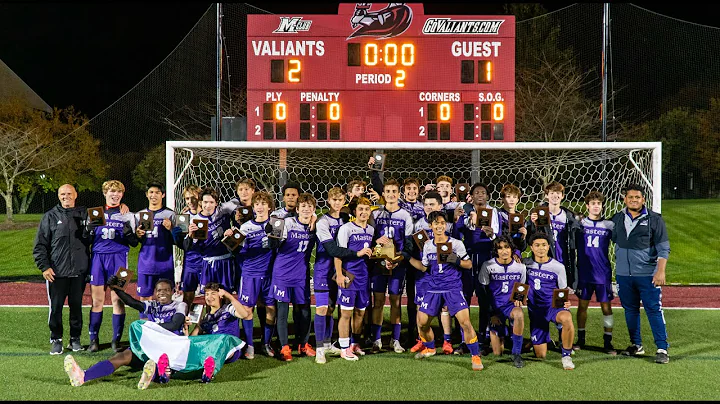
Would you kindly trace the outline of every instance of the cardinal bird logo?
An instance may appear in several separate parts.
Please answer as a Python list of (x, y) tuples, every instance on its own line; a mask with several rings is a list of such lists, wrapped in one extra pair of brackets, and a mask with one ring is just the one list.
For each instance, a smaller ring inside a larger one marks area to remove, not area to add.
[(357, 28), (347, 39), (366, 36), (384, 39), (395, 37), (405, 32), (412, 22), (412, 9), (404, 3), (390, 3), (383, 9), (376, 11), (368, 11), (373, 3), (356, 3), (354, 15), (351, 19), (351, 25), (353, 29)]

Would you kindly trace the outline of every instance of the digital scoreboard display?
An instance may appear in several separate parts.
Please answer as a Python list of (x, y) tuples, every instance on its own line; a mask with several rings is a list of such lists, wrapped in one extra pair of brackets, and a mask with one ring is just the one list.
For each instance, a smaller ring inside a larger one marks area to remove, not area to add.
[(514, 142), (515, 135), (515, 17), (503, 15), (424, 15), (422, 3), (340, 3), (338, 15), (247, 15), (247, 141), (291, 141), (330, 142), (337, 141), (392, 142)]

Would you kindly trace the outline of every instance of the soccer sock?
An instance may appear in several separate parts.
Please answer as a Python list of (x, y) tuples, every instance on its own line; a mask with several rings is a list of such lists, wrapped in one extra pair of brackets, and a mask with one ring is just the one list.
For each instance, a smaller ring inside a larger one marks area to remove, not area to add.
[(326, 334), (326, 330), (327, 316), (318, 314), (316, 312), (314, 320), (314, 329), (316, 338), (316, 346), (319, 347), (324, 346), (323, 342), (324, 342)]
[(348, 348), (350, 345), (350, 338), (339, 338), (339, 343), (341, 348), (344, 349)]
[(523, 339), (522, 333), (521, 335), (512, 334), (511, 339), (512, 337), (512, 349), (511, 351), (513, 355), (517, 355), (521, 354)]
[(569, 356), (571, 355), (572, 351), (572, 349), (566, 349), (563, 347), (561, 347), (562, 353), (562, 357)]
[(257, 318), (258, 316), (259, 324), (261, 329), (265, 329), (264, 328), (266, 324), (266, 315), (267, 309), (266, 311), (266, 306), (256, 306)]
[(425, 347), (429, 349), (435, 349), (435, 343), (434, 339), (433, 339), (429, 341), (425, 341), (424, 338), (421, 337), (422, 342)]
[(377, 340), (381, 338), (381, 333), (382, 327), (381, 325), (373, 324), (371, 326), (371, 334), (373, 337), (373, 341)]
[(578, 341), (585, 341), (586, 334), (586, 330), (583, 328), (579, 328), (578, 331)]
[(310, 334), (311, 322), (311, 314), (309, 305), (305, 304), (300, 306), (299, 313), (301, 321), (301, 325), (300, 332), (296, 336), (299, 344), (303, 346), (308, 343)]
[(113, 336), (113, 340), (120, 341), (124, 330), (124, 326), (126, 314), (113, 314), (112, 317)]
[(464, 342), (465, 340), (464, 330), (461, 328), (460, 327), (461, 342)]
[(402, 324), (393, 324), (392, 337), (394, 340), (398, 340), (400, 339), (401, 325)]
[(451, 334), (444, 334), (443, 336), (445, 341), (446, 341), (450, 342), (451, 340)]
[(479, 343), (477, 337), (477, 336), (468, 342), (466, 342), (466, 345), (470, 351), (470, 352), (472, 356), (476, 356), (480, 355)]
[(562, 326), (561, 324), (556, 324), (556, 327), (558, 331), (558, 341), (562, 341), (562, 335), (561, 337), (563, 327)]
[(353, 333), (351, 336), (350, 341), (353, 344), (359, 344), (361, 340), (361, 336), (362, 335)]
[(273, 324), (265, 324), (264, 329), (264, 344), (270, 344), (271, 341), (275, 330), (275, 325)]
[(324, 340), (326, 342), (329, 344), (331, 343), (332, 336), (334, 328), (334, 324), (335, 320), (333, 316), (331, 314), (330, 316), (326, 316), (326, 332)]
[(85, 375), (84, 380), (85, 382), (110, 375), (116, 370), (114, 366), (109, 360), (105, 360), (95, 364), (85, 371)]
[(102, 322), (103, 312), (95, 312), (91, 311), (89, 321), (89, 333), (91, 341), (98, 340), (98, 333)]
[(289, 303), (277, 301), (277, 331), (281, 346), (289, 345), (288, 336), (288, 323), (289, 307)]
[(246, 340), (245, 342), (250, 346), (254, 346), (253, 339), (253, 332), (254, 322), (251, 318), (251, 320), (247, 320), (243, 319), (242, 324)]
[(610, 345), (612, 340), (612, 332), (605, 332), (603, 336), (604, 344), (606, 345)]

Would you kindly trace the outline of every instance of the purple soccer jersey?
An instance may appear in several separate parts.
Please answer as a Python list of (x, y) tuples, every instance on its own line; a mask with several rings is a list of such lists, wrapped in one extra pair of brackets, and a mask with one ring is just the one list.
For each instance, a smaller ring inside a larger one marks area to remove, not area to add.
[(272, 250), (268, 248), (263, 247), (263, 242), (267, 240), (267, 235), (264, 229), (269, 219), (262, 222), (257, 222), (253, 219), (241, 224), (240, 231), (245, 236), (238, 254), (242, 256), (242, 277), (267, 277), (271, 275), (271, 268)]
[(135, 216), (129, 212), (124, 215), (120, 213), (120, 206), (109, 208), (105, 205), (105, 218), (106, 224), (103, 226), (96, 226), (93, 232), (92, 252), (105, 254), (112, 253), (128, 253), (130, 248), (127, 240), (123, 234), (124, 223), (128, 222), (134, 233), (136, 226)]
[(540, 264), (530, 257), (523, 261), (527, 269), (527, 282), (530, 287), (528, 298), (528, 306), (540, 309), (549, 309), (552, 305), (552, 299), (553, 289), (560, 289), (568, 287), (567, 282), (565, 267), (558, 261), (552, 258), (546, 263)]
[(270, 216), (275, 217), (282, 219), (284, 219), (291, 216), (297, 216), (297, 215), (295, 211), (290, 212), (285, 207), (277, 209), (270, 214)]
[[(471, 223), (469, 215), (463, 213), (456, 221), (453, 230), (453, 237), (462, 240), (473, 262), (473, 268), (477, 269), (486, 261), (491, 258), (492, 241), (482, 229), (475, 226), (475, 223)], [(491, 225), (494, 235), (500, 235), (500, 223), (498, 213), (496, 208), (492, 207), (492, 214)], [(491, 207), (486, 205), (486, 209)], [(472, 210), (475, 211), (474, 205)]]
[[(143, 301), (145, 308), (143, 313), (147, 315), (148, 320), (160, 324), (171, 321), (174, 314), (178, 313), (185, 314), (187, 306), (185, 302), (172, 301), (171, 303), (163, 305), (154, 300)], [(172, 331), (179, 335), (183, 335), (182, 328), (181, 329)]]
[[(158, 275), (166, 273), (174, 270), (173, 257), (173, 243), (172, 233), (163, 226), (163, 220), (167, 218), (172, 222), (171, 226), (175, 225), (175, 213), (169, 209), (165, 207), (153, 212), (153, 230), (146, 230), (144, 237), (140, 239), (141, 247), (138, 256), (138, 274)], [(143, 212), (148, 212), (148, 209), (144, 209), (135, 214), (135, 219), (138, 223)]]
[(492, 294), (491, 306), (495, 309), (505, 306), (510, 302), (510, 296), (512, 293), (514, 282), (526, 283), (526, 268), (524, 264), (518, 263), (513, 260), (508, 264), (500, 264), (495, 257), (483, 263), (481, 267), (478, 276), (480, 284), (484, 285), (488, 285)]
[(313, 277), (315, 290), (329, 290), (329, 284), (333, 282), (332, 277), (335, 272), (334, 263), (334, 258), (329, 255), (325, 249), (324, 244), (334, 240), (340, 227), (344, 224), (342, 217), (335, 218), (326, 213), (316, 221), (316, 226), (317, 244), (316, 253), (316, 257), (314, 265), (314, 275)]
[(395, 247), (398, 252), (402, 251), (405, 243), (405, 238), (413, 235), (413, 220), (411, 214), (407, 211), (401, 208), (391, 212), (386, 209), (386, 207), (382, 207), (371, 212), (369, 224), (375, 228), (376, 238), (386, 236), (394, 241)]
[[(367, 247), (371, 247), (375, 230), (369, 223), (365, 228), (361, 227), (354, 221), (342, 225), (338, 230), (336, 239), (339, 247), (347, 248), (354, 251), (359, 251)], [(348, 272), (353, 274), (356, 277), (346, 290), (366, 290), (368, 286), (368, 263), (365, 256), (361, 257), (342, 258), (342, 267)]]
[[(187, 271), (195, 273), (200, 273), (202, 266), (202, 255), (200, 251), (200, 244), (196, 243), (192, 243), (188, 250), (184, 251), (184, 271)], [(190, 220), (194, 219), (199, 217), (197, 213), (195, 214), (190, 213)], [(187, 234), (186, 237), (190, 237)]]
[(240, 338), (239, 318), (233, 305), (231, 304), (225, 304), (218, 309), (215, 313), (208, 312), (199, 324), (204, 334), (228, 334)]
[(407, 211), (412, 217), (414, 222), (424, 217), (425, 217), (424, 207), (423, 206), (423, 201), (417, 200), (414, 202), (407, 202), (401, 199), (398, 203), (401, 208)]
[(577, 237), (578, 282), (598, 284), (611, 284), (612, 271), (608, 253), (614, 225), (612, 221), (608, 220), (600, 220), (596, 221), (588, 218), (584, 218), (581, 223), (583, 227), (583, 238)]
[(304, 286), (308, 280), (310, 258), (316, 241), (315, 234), (309, 230), (309, 226), (299, 222), (297, 217), (286, 217), (282, 237), (282, 241), (277, 251), (273, 265), (272, 274), (273, 285), (284, 286)]
[(563, 259), (564, 248), (567, 244), (568, 234), (566, 210), (561, 209), (560, 213), (557, 215), (550, 214), (550, 224), (552, 229), (555, 242), (555, 258), (559, 263), (564, 264)]
[[(434, 240), (434, 234), (423, 212), (423, 217), (417, 220), (414, 225), (413, 234), (419, 232), (417, 231), (425, 230), (428, 236), (429, 241)], [(416, 288), (418, 284), (423, 284), (426, 273), (421, 271), (417, 271), (415, 280)], [(415, 248), (413, 251), (413, 256), (418, 259), (422, 260), (422, 250)], [(449, 237), (452, 232), (452, 223), (448, 222), (446, 224), (446, 233)]]
[(229, 203), (225, 203), (217, 206), (215, 210), (210, 216), (206, 216), (201, 213), (194, 217), (208, 220), (207, 238), (204, 240), (194, 240), (193, 243), (198, 244), (198, 248), (203, 258), (210, 257), (229, 256), (229, 252), (226, 246), (222, 243), (223, 233), (231, 227), (231, 216), (236, 208), (235, 204)]
[[(424, 243), (421, 261), (423, 266), (427, 267), (426, 276), (426, 291), (438, 293), (441, 292), (462, 291), (461, 273), (465, 270), (458, 267), (453, 263), (443, 263), (441, 264), (437, 262), (437, 246), (435, 240)], [(460, 258), (464, 260), (468, 258), (465, 247), (461, 241), (453, 238), (449, 236), (447, 242), (452, 244), (452, 251)]]

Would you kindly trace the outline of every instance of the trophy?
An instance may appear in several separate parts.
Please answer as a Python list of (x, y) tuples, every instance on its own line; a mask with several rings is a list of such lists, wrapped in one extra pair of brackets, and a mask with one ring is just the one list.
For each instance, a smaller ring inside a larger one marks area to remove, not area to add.
[(139, 217), (139, 228), (146, 231), (152, 231), (154, 227), (154, 223), (153, 220), (154, 216), (152, 212), (149, 211), (145, 212), (142, 211), (138, 213)]
[(384, 171), (384, 169), (386, 158), (386, 154), (376, 152), (373, 154), (374, 160), (375, 158), (375, 163), (371, 165), (370, 169), (374, 171)]
[(116, 273), (117, 274), (115, 274), (118, 279), (118, 281), (116, 285), (118, 289), (124, 290), (125, 287), (127, 283), (128, 283), (132, 272), (126, 268), (120, 267)]
[[(390, 242), (384, 245), (380, 244), (376, 244), (371, 255), (370, 259), (377, 260), (390, 260), (393, 264), (401, 261), (405, 258), (400, 254), (396, 253), (395, 245), (391, 239)], [(382, 268), (385, 275), (389, 274), (387, 268)]]
[(437, 263), (447, 263), (448, 258), (453, 252), (452, 243), (446, 242), (444, 243), (436, 243), (437, 249)]
[(469, 193), (470, 187), (468, 183), (458, 183), (455, 187), (455, 194), (457, 197), (457, 201), (461, 203), (466, 202), (468, 193)]
[(548, 226), (549, 224), (549, 211), (547, 207), (538, 207), (534, 209), (533, 208), (533, 212), (537, 213), (536, 226), (540, 227), (543, 226)]
[(564, 308), (564, 303), (568, 301), (569, 289), (565, 288), (565, 289), (553, 289), (552, 308)]
[[(345, 284), (346, 289), (355, 278), (355, 275), (351, 274), (353, 273), (348, 272), (344, 269), (342, 269), (342, 275), (346, 277)], [(338, 275), (334, 272), (331, 279), (336, 282), (337, 276)]]
[(510, 296), (510, 302), (518, 301), (525, 304), (528, 295), (529, 289), (529, 285), (518, 282), (515, 282), (513, 286), (512, 292)]
[(416, 244), (420, 251), (424, 250), (423, 249), (424, 244), (429, 238), (427, 232), (423, 229), (413, 234), (413, 238)]
[(233, 232), (231, 235), (223, 237), (222, 242), (230, 251), (234, 251), (242, 242), (246, 237), (236, 228), (232, 228)]
[(177, 221), (177, 225), (181, 230), (182, 233), (188, 233), (188, 228), (190, 220), (190, 215), (188, 214), (180, 214), (176, 216)]
[(197, 324), (199, 322), (202, 312), (203, 308), (203, 304), (197, 304), (197, 303), (192, 305), (190, 310), (189, 311), (187, 316), (190, 318), (191, 323)]
[(284, 226), (284, 220), (276, 217), (270, 217), (269, 222), (271, 229), (270, 233), (268, 233), (268, 237), (277, 239), (281, 239), (282, 237)]
[(104, 209), (101, 205), (100, 207), (88, 208), (87, 211), (88, 219), (88, 223), (94, 226), (105, 226), (105, 220)]
[(479, 228), (485, 226), (492, 226), (493, 209), (489, 208), (484, 208), (482, 209), (478, 209), (476, 213), (477, 213), (477, 217), (476, 226)]
[(525, 219), (525, 215), (522, 213), (509, 213), (508, 217), (509, 223), (509, 230), (512, 235), (518, 233), (521, 228), (524, 227)]
[(208, 219), (196, 219), (191, 220), (199, 228), (193, 232), (193, 238), (199, 240), (206, 240), (208, 235)]
[(239, 224), (242, 224), (252, 219), (252, 212), (251, 208), (247, 207), (239, 207), (237, 210), (239, 219), (237, 220)]

